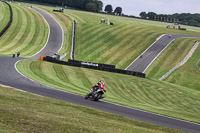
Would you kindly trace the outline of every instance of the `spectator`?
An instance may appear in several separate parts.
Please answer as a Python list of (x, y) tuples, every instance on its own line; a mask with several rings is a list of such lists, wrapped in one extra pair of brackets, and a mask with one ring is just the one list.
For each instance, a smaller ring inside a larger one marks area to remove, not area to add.
[(13, 58), (15, 58), (15, 51), (13, 54)]
[(19, 51), (17, 54), (17, 57), (19, 57), (20, 53)]

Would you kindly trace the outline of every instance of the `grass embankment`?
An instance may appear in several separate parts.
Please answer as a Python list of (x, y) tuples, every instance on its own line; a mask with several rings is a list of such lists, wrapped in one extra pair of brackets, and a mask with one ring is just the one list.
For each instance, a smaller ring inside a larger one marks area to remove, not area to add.
[(100, 111), (93, 109), (72, 104), (65, 102), (33, 95), (28, 93), (20, 92), (0, 87), (0, 107), (1, 105), (0, 112), (0, 126), (1, 132), (39, 132), (43, 133), (46, 132), (71, 132), (76, 133), (85, 132), (89, 133), (98, 132), (106, 133), (135, 132), (162, 133), (167, 132), (171, 133), (180, 132), (180, 131), (166, 128), (157, 126), (134, 120), (124, 117)]
[[(158, 79), (163, 75), (166, 73), (181, 61), (182, 61), (193, 46), (196, 39), (189, 39), (183, 38), (185, 39), (179, 39), (175, 41), (171, 44), (166, 49), (157, 59), (149, 68), (146, 72), (148, 78)], [(192, 89), (200, 90), (200, 57), (199, 55), (200, 51), (200, 47), (198, 47), (192, 57), (182, 66), (167, 77), (164, 81), (166, 81), (175, 84)]]
[(145, 73), (146, 73), (148, 78), (158, 79), (160, 78), (175, 66), (185, 58), (185, 57), (194, 45), (196, 39), (183, 38), (179, 38), (171, 43), (161, 54), (152, 64), (147, 70)]
[(47, 25), (41, 16), (31, 9), (30, 9), (26, 7), (15, 4), (10, 3), (13, 9), (13, 22), (11, 26), (5, 34), (0, 39), (0, 48), (1, 46), (0, 53), (2, 55), (12, 55), (13, 52), (17, 52), (19, 51), (21, 52), (21, 56), (30, 56), (36, 53), (41, 50), (44, 46), (46, 42), (48, 33), (48, 27)]
[[(61, 23), (64, 29), (65, 33), (65, 46), (62, 50), (62, 52), (66, 51), (68, 54), (68, 59), (70, 54), (71, 37), (72, 21), (76, 20), (77, 24), (75, 52), (75, 60), (81, 60), (101, 63), (114, 64), (118, 68), (125, 68), (138, 56), (149, 46), (162, 34), (167, 33), (174, 33), (196, 35), (200, 35), (199, 28), (183, 26), (187, 28), (187, 31), (181, 31), (172, 29), (168, 29), (164, 28), (170, 23), (162, 23), (153, 21), (149, 21), (131, 18), (120, 17), (102, 14), (99, 14), (87, 12), (72, 10), (65, 9), (64, 13), (56, 13), (52, 11), (54, 7), (38, 6), (45, 10), (54, 15), (57, 20)], [(113, 24), (114, 22), (114, 26), (109, 26), (105, 24), (100, 24), (100, 19), (108, 19), (108, 17)]]
[(192, 89), (199, 90), (200, 90), (200, 54), (199, 56), (200, 51), (200, 47), (198, 47), (193, 55), (188, 61), (188, 62), (174, 72), (168, 77), (163, 81), (165, 81), (182, 86), (184, 86)]
[(23, 60), (17, 64), (17, 68), (27, 76), (38, 82), (60, 89), (68, 91), (74, 93), (84, 95), (88, 92), (91, 86), (100, 80), (104, 80), (106, 88), (108, 91), (107, 96), (105, 100), (115, 103), (121, 104), (127, 106), (132, 107), (165, 115), (186, 120), (200, 123), (200, 118), (199, 114), (200, 106), (200, 92), (186, 88), (159, 81), (155, 81), (124, 75), (92, 70), (88, 69), (57, 65), (55, 64), (33, 60)]
[(8, 5), (3, 2), (0, 1), (0, 33), (2, 31), (4, 27), (8, 24), (10, 17), (10, 13)]

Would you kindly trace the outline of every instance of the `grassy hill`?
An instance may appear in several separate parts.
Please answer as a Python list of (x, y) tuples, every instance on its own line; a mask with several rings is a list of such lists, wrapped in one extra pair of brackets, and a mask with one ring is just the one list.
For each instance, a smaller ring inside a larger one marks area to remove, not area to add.
[(174, 72), (168, 77), (163, 81), (165, 81), (182, 86), (188, 87), (189, 88), (194, 89), (199, 91), (200, 89), (200, 58), (200, 54), (199, 56), (200, 51), (200, 47), (199, 46), (191, 58), (186, 63), (186, 64), (181, 67)]
[[(161, 77), (181, 61), (182, 61), (193, 46), (196, 39), (189, 39), (183, 38), (185, 39), (178, 39), (168, 46), (165, 50), (154, 62), (149, 68), (146, 72), (148, 78), (158, 79)], [(186, 64), (181, 67), (168, 76), (164, 81), (170, 82), (170, 83), (179, 85), (191, 89), (200, 90), (200, 82), (199, 84), (200, 78), (200, 57), (199, 55), (200, 51), (200, 47), (198, 47), (192, 57), (186, 63)]]
[(183, 38), (179, 38), (172, 42), (161, 54), (152, 64), (147, 70), (145, 73), (147, 74), (148, 78), (158, 79), (160, 78), (175, 66), (185, 58), (185, 57), (194, 45), (196, 39)]
[[(123, 75), (111, 73), (59, 65), (33, 60), (23, 60), (17, 64), (17, 68), (28, 77), (29, 77), (41, 83), (57, 88), (82, 95), (85, 95), (89, 90), (92, 85), (101, 79), (106, 83), (106, 88), (108, 91), (107, 96), (105, 100), (124, 105), (173, 117), (195, 122), (200, 123), (200, 118), (198, 113), (200, 108), (200, 92), (195, 90), (190, 90), (186, 87), (171, 84), (152, 79), (144, 79)], [(117, 66), (117, 68), (125, 68), (140, 54), (162, 34), (167, 33), (174, 33), (194, 35), (200, 35), (200, 28), (184, 26), (188, 31), (181, 31), (165, 28), (168, 23), (164, 23), (128, 18), (78, 11), (66, 9), (64, 13), (57, 13), (52, 11), (53, 7), (41, 6), (37, 6), (51, 13), (61, 24), (65, 33), (64, 46), (60, 52), (67, 52), (69, 57), (71, 41), (72, 20), (77, 20), (77, 31), (75, 59), (102, 63), (113, 64)], [(39, 38), (45, 34), (45, 38), (47, 34), (44, 21), (39, 21), (43, 19), (33, 11), (25, 7), (20, 6), (16, 4), (12, 4), (15, 11), (15, 22), (4, 37), (0, 41), (0, 54), (12, 54), (13, 50), (18, 52), (19, 48), (25, 47), (23, 54), (23, 56), (31, 55), (36, 52), (35, 48), (41, 49), (40, 44), (44, 44), (46, 39), (41, 38)], [(166, 65), (172, 65), (182, 59), (187, 52), (192, 46), (194, 40), (190, 39), (182, 39), (175, 41), (171, 48), (168, 49), (167, 52), (172, 52), (176, 55), (180, 55), (178, 59), (176, 59), (172, 56), (168, 57), (173, 60), (173, 64), (170, 60), (162, 62), (157, 62), (149, 71), (149, 78), (155, 78), (171, 68), (169, 67), (165, 68)], [(114, 24), (114, 26), (103, 25), (99, 23), (102, 18), (106, 19), (109, 18)], [(185, 50), (181, 53), (173, 48), (175, 47)], [(28, 40), (30, 40), (30, 45), (25, 45), (24, 40)], [(25, 31), (31, 31), (32, 27), (35, 34), (33, 35)], [(164, 59), (168, 58), (167, 54), (160, 57)], [(157, 63), (159, 68), (160, 67), (158, 72), (155, 71)], [(32, 18), (34, 23), (30, 24), (29, 18)], [(19, 21), (22, 16), (27, 18)], [(33, 37), (25, 37), (29, 35)], [(38, 41), (45, 41), (43, 42), (36, 42)], [(42, 26), (39, 28), (36, 26)], [(42, 30), (37, 30), (41, 28)]]
[(45, 133), (46, 132), (71, 132), (76, 133), (85, 132), (90, 133), (97, 132), (106, 133), (135, 132), (161, 133), (180, 133), (181, 131), (170, 129), (149, 124), (139, 121), (134, 120), (124, 117), (104, 112), (93, 109), (72, 104), (65, 102), (33, 95), (28, 93), (20, 92), (5, 88), (0, 87), (0, 107), (1, 105), (0, 112), (0, 126), (1, 132), (7, 132), (11, 133), (18, 132), (22, 133), (29, 132)]
[(20, 51), (22, 56), (30, 56), (36, 53), (42, 49), (46, 42), (48, 33), (48, 27), (47, 25), (41, 16), (31, 9), (28, 8), (17, 4), (14, 4), (10, 3), (13, 9), (13, 22), (11, 26), (8, 30), (0, 39), (0, 48), (1, 46), (0, 53), (2, 55), (12, 55), (14, 51), (15, 52), (16, 52)]
[(75, 67), (63, 66), (56, 64), (34, 60), (23, 60), (17, 64), (17, 68), (24, 74), (28, 77), (38, 82), (60, 89), (77, 94), (84, 95), (88, 93), (91, 86), (100, 80), (103, 80), (105, 83), (105, 87), (108, 92), (105, 99), (107, 101), (123, 105), (136, 108), (169, 116), (177, 118), (195, 122), (200, 123), (200, 118), (198, 114), (200, 107), (200, 92), (195, 90), (190, 90), (187, 88), (155, 80), (144, 79), (125, 75), (112, 73), (80, 68)]
[(3, 2), (0, 1), (0, 33), (2, 31), (5, 26), (6, 26), (9, 21), (10, 15), (10, 13), (8, 5)]
[[(149, 46), (156, 40), (156, 38), (165, 33), (174, 33), (194, 35), (200, 35), (200, 29), (195, 27), (182, 26), (187, 28), (187, 31), (182, 31), (171, 29), (166, 29), (166, 27), (170, 23), (164, 23), (152, 21), (143, 20), (131, 18), (120, 17), (102, 14), (99, 14), (87, 12), (72, 10), (65, 9), (64, 13), (56, 13), (51, 10), (55, 9), (53, 7), (39, 6), (41, 8), (47, 11), (53, 15), (61, 24), (64, 29), (65, 33), (65, 46), (62, 50), (62, 52), (67, 52), (69, 57), (70, 53), (71, 37), (72, 21), (76, 19), (77, 25), (76, 37), (75, 54), (75, 59), (80, 60), (102, 63), (112, 64), (119, 68), (123, 69), (127, 67), (131, 62)], [(100, 23), (100, 19), (108, 19), (109, 18), (111, 23), (112, 22), (115, 24), (112, 26), (105, 25)]]

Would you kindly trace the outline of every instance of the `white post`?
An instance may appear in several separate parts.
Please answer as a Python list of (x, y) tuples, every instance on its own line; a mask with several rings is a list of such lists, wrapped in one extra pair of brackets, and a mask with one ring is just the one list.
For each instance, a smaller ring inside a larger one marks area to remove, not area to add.
[(108, 17), (108, 21), (107, 24), (110, 25), (109, 19)]

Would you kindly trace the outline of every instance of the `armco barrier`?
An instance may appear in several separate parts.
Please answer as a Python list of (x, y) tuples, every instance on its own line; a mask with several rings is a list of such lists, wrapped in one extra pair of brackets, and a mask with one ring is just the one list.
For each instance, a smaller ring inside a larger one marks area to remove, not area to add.
[(47, 56), (42, 58), (44, 59), (42, 60), (46, 61), (59, 64), (64, 65), (74, 66), (77, 67), (81, 67), (85, 68), (98, 70), (110, 72), (123, 74), (135, 76), (143, 78), (144, 78), (147, 76), (143, 73), (137, 72), (125, 70), (119, 69), (115, 69), (115, 66), (114, 65), (102, 64), (95, 63), (89, 62), (80, 61), (72, 60), (68, 60), (68, 62), (57, 60), (54, 58)]
[(71, 51), (71, 55), (70, 56), (73, 61), (74, 59), (74, 54), (75, 48), (75, 44), (76, 30), (76, 22), (74, 19), (73, 23), (72, 36), (72, 40)]
[(6, 1), (5, 3), (9, 6), (10, 14), (10, 19), (8, 23), (0, 33), (0, 37), (5, 33), (12, 23), (13, 19), (13, 12), (11, 7)]

